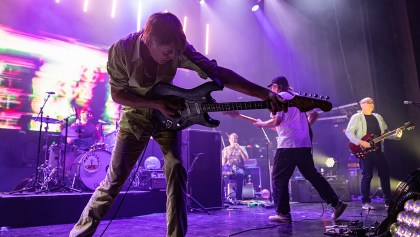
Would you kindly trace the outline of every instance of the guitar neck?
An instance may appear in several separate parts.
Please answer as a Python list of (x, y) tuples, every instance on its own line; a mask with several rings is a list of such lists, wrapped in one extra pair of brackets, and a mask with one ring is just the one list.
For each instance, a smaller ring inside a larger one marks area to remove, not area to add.
[(240, 102), (220, 103), (205, 103), (201, 105), (203, 111), (206, 112), (230, 111), (237, 110), (244, 110), (265, 109), (270, 109), (271, 105), (266, 101), (253, 101), (249, 102)]
[(378, 143), (382, 141), (388, 137), (396, 133), (397, 130), (400, 129), (404, 130), (405, 128), (405, 126), (400, 127), (398, 128), (383, 134), (383, 135), (377, 137), (373, 139), (374, 144), (375, 143)]
[(241, 114), (239, 114), (238, 116), (247, 120), (255, 123), (255, 122), (259, 121), (257, 119)]

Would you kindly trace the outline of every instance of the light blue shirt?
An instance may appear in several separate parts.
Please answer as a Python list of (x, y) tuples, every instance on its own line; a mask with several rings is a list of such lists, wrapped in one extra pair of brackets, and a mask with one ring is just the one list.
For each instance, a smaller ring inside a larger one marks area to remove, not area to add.
[[(364, 135), (365, 136), (367, 133), (367, 127), (366, 120), (364, 114), (360, 111), (351, 117), (345, 132), (346, 135), (350, 141), (351, 142), (357, 145), (358, 145)], [(378, 121), (381, 132), (381, 134), (384, 134), (388, 129), (388, 127), (384, 120), (382, 116), (376, 113), (372, 113), (372, 114)], [(398, 139), (395, 134), (389, 137), (391, 139)], [(382, 146), (382, 150), (383, 152), (383, 148)]]

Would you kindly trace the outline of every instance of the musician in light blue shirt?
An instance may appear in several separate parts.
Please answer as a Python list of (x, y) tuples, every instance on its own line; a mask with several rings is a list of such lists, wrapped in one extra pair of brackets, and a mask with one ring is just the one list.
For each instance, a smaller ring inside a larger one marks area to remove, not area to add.
[[(380, 142), (374, 145), (379, 148), (367, 154), (366, 158), (362, 159), (359, 161), (362, 172), (361, 188), (362, 200), (362, 208), (366, 210), (371, 210), (376, 208), (371, 205), (370, 190), (370, 186), (373, 175), (374, 166), (376, 167), (380, 181), (382, 190), (384, 197), (385, 207), (388, 207), (391, 200), (391, 194), (389, 168), (384, 152), (382, 142)], [(374, 102), (372, 98), (366, 97), (359, 102), (362, 111), (357, 113), (352, 116), (346, 129), (345, 133), (351, 143), (358, 145), (365, 149), (367, 148), (371, 148), (371, 143), (362, 139), (365, 135), (370, 134), (377, 136), (379, 136), (386, 132), (388, 127), (382, 116), (376, 113), (373, 113), (374, 107)], [(389, 137), (395, 139), (400, 139), (402, 135), (402, 130), (397, 128), (396, 133)]]

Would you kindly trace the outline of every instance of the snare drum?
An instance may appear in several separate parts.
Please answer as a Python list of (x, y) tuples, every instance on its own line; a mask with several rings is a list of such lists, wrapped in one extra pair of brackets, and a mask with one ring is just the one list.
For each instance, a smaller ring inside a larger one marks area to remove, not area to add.
[[(52, 170), (53, 169), (59, 167), (63, 165), (64, 150), (64, 146), (63, 144), (57, 145), (59, 144), (54, 144), (49, 147), (49, 153), (48, 164)], [(78, 155), (79, 155), (79, 151), (77, 147), (69, 144), (66, 147), (66, 151), (65, 170), (70, 170), (70, 168), (75, 161)]]
[(95, 151), (90, 151), (80, 155), (77, 159), (76, 173), (76, 177), (80, 180), (85, 187), (90, 190), (95, 190), (99, 186), (101, 181), (105, 178), (110, 162), (111, 157), (111, 153), (105, 150), (93, 150)]

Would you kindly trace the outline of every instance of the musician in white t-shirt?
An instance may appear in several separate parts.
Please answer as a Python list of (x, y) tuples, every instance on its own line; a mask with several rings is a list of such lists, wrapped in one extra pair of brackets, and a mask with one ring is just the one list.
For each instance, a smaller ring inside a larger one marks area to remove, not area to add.
[[(311, 183), (320, 195), (322, 199), (332, 206), (334, 210), (331, 216), (332, 219), (337, 219), (346, 209), (347, 205), (340, 200), (330, 185), (314, 166), (312, 151), (312, 147), (310, 125), (314, 123), (319, 115), (314, 111), (306, 113), (300, 112), (296, 107), (290, 107), (286, 113), (279, 112), (275, 115), (271, 115), (270, 119), (266, 121), (258, 120), (254, 125), (258, 127), (275, 127), (278, 134), (277, 145), (272, 174), (273, 188), (273, 196), (277, 215), (269, 216), (269, 220), (275, 222), (292, 222), (290, 211), (288, 182), (296, 167), (297, 167), (305, 179)], [(277, 93), (286, 100), (292, 99), (295, 94), (289, 85), (288, 81), (285, 77), (281, 76), (273, 79), (270, 85), (272, 91)]]

